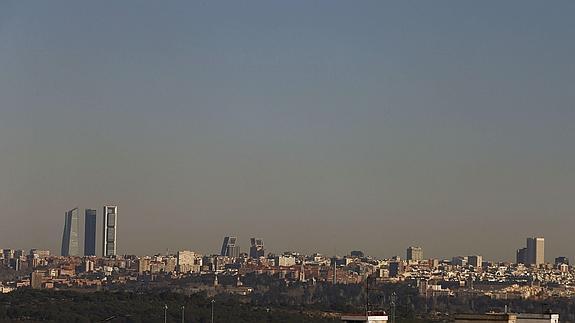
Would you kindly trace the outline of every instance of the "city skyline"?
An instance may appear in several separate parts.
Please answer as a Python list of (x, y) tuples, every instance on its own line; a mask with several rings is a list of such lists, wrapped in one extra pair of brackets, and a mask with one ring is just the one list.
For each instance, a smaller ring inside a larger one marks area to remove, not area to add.
[[(65, 220), (64, 231), (61, 241), (61, 255), (69, 256), (88, 256), (99, 255), (104, 257), (135, 254), (139, 255), (162, 254), (170, 251), (191, 249), (207, 254), (238, 257), (242, 252), (253, 258), (254, 254), (266, 256), (263, 239), (251, 236), (243, 242), (245, 249), (241, 250), (242, 240), (236, 236), (224, 236), (220, 249), (215, 250), (194, 248), (191, 244), (174, 248), (165, 248), (159, 245), (152, 251), (147, 251), (138, 253), (127, 251), (118, 253), (117, 246), (117, 206), (103, 206), (101, 236), (97, 236), (97, 211), (93, 209), (85, 209), (84, 231), (80, 232), (79, 208), (77, 207), (65, 213)], [(513, 254), (513, 248), (505, 251), (511, 256), (500, 258), (493, 258), (477, 249), (450, 254), (433, 254), (425, 259), (423, 254), (424, 247), (411, 245), (405, 249), (405, 257), (400, 253), (389, 253), (387, 249), (385, 253), (368, 254), (370, 256), (380, 258), (398, 258), (408, 260), (436, 259), (440, 260), (459, 259), (467, 258), (466, 254), (475, 257), (475, 261), (483, 259), (490, 261), (498, 261), (516, 263), (521, 263), (527, 265), (539, 265), (563, 258), (570, 259), (571, 255), (567, 253), (553, 254), (547, 260), (545, 249), (545, 239), (540, 236), (526, 238), (525, 247), (519, 248)], [(337, 256), (344, 256), (354, 252), (353, 246), (349, 246), (348, 250), (338, 251), (334, 249), (334, 254), (311, 248), (301, 249), (287, 248), (274, 250), (271, 252), (301, 252), (305, 254), (317, 252), (324, 255)], [(84, 241), (84, 248), (80, 251), (79, 240)], [(37, 248), (51, 250), (43, 246), (33, 246), (32, 250)], [(87, 248), (91, 243), (95, 244), (93, 249)], [(100, 240), (101, 250), (96, 246)], [(13, 250), (22, 250), (18, 247)]]
[[(220, 251), (215, 253), (208, 252), (206, 253), (188, 249), (168, 250), (161, 254), (142, 254), (138, 255), (126, 253), (109, 253), (105, 252), (100, 256), (89, 254), (80, 255), (62, 251), (61, 257), (69, 257), (84, 258), (84, 260), (94, 259), (94, 257), (105, 259), (118, 259), (138, 257), (148, 259), (152, 256), (162, 256), (169, 257), (176, 256), (178, 265), (191, 265), (190, 259), (196, 256), (220, 257), (242, 261), (241, 259), (279, 258), (286, 257), (290, 258), (307, 257), (311, 258), (318, 257), (329, 259), (343, 259), (347, 258), (368, 259), (381, 259), (390, 262), (401, 262), (408, 266), (412, 264), (425, 263), (435, 266), (440, 263), (446, 263), (462, 267), (469, 266), (476, 268), (501, 264), (506, 266), (510, 264), (517, 265), (523, 265), (528, 268), (550, 269), (549, 265), (558, 266), (562, 264), (569, 266), (569, 257), (554, 255), (549, 262), (545, 257), (545, 237), (526, 237), (526, 247), (517, 250), (515, 261), (496, 261), (484, 258), (481, 254), (455, 255), (450, 258), (424, 257), (423, 252), (424, 248), (420, 246), (411, 246), (406, 249), (406, 257), (396, 255), (386, 258), (375, 257), (367, 254), (360, 250), (352, 250), (345, 254), (329, 255), (316, 252), (310, 253), (303, 253), (293, 250), (285, 250), (278, 252), (265, 252), (263, 238), (250, 238), (250, 247), (248, 252), (241, 252), (237, 236), (225, 236)], [(28, 254), (33, 258), (50, 256), (50, 250), (35, 248), (30, 249), (29, 254), (23, 249), (0, 248), (0, 258), (11, 259), (24, 257)], [(74, 209), (66, 213), (66, 228), (70, 227), (68, 223), (73, 217)]]
[[(235, 236), (225, 236), (219, 250), (202, 250), (189, 245), (172, 248), (165, 248), (158, 246), (152, 251), (138, 253), (127, 251), (118, 253), (117, 246), (117, 206), (105, 205), (103, 209), (101, 236), (97, 236), (97, 211), (93, 209), (85, 209), (85, 214), (83, 226), (85, 231), (80, 231), (79, 207), (65, 212), (64, 232), (61, 241), (61, 249), (60, 254), (64, 256), (90, 256), (99, 255), (104, 257), (135, 254), (139, 255), (160, 254), (167, 253), (168, 251), (192, 249), (207, 254), (238, 257), (242, 252), (253, 258), (253, 254), (266, 255), (262, 238), (256, 238), (252, 236), (244, 242), (246, 249), (241, 250), (242, 240)], [(405, 249), (405, 257), (400, 253), (387, 253), (382, 257), (381, 253), (368, 255), (378, 258), (398, 258), (408, 260), (436, 259), (443, 260), (467, 258), (466, 254), (475, 257), (475, 261), (483, 259), (490, 261), (499, 261), (515, 263), (521, 263), (527, 265), (539, 265), (552, 262), (566, 257), (571, 258), (568, 253), (558, 254), (552, 254), (547, 260), (545, 249), (545, 239), (540, 236), (526, 238), (526, 246), (515, 250), (515, 255), (512, 248), (506, 251), (512, 256), (501, 258), (492, 258), (487, 254), (475, 250), (471, 252), (465, 251), (450, 255), (442, 254), (434, 254), (426, 259), (423, 255), (424, 247), (411, 245)], [(271, 252), (302, 252), (306, 254), (311, 251), (325, 255), (338, 256), (344, 256), (354, 252), (353, 246), (350, 246), (349, 250), (341, 252), (334, 250), (334, 254), (311, 248), (297, 250), (289, 247), (282, 250), (274, 250)], [(40, 249), (51, 250), (44, 246), (35, 246), (30, 249)], [(80, 250), (79, 240), (84, 241), (84, 248)], [(96, 246), (100, 240), (101, 250)], [(23, 248), (17, 247), (12, 250), (20, 250)], [(90, 244), (94, 244), (93, 249)]]
[[(408, 261), (420, 261), (426, 259), (448, 260), (451, 256), (452, 261), (458, 261), (468, 262), (467, 257), (475, 259), (468, 261), (476, 266), (484, 259), (488, 261), (499, 261), (539, 266), (548, 263), (557, 263), (559, 259), (569, 259), (571, 256), (559, 255), (552, 255), (549, 260), (545, 256), (545, 238), (539, 237), (526, 237), (526, 246), (516, 250), (515, 257), (496, 259), (486, 258), (482, 255), (463, 252), (452, 255), (431, 256), (425, 259), (422, 246), (408, 246), (404, 257), (400, 254), (387, 255), (387, 259), (404, 259)], [(61, 256), (80, 256), (80, 250), (78, 246), (74, 247), (74, 241), (84, 240), (83, 256), (89, 256), (98, 255), (95, 245), (92, 253), (86, 248), (92, 239), (94, 244), (98, 239), (95, 232), (97, 220), (97, 214), (95, 210), (85, 209), (85, 229), (81, 238), (79, 228), (80, 224), (78, 216), (79, 207), (66, 212), (64, 231), (62, 241)], [(215, 252), (197, 249), (186, 246), (174, 249), (171, 251), (192, 249), (207, 254), (218, 255), (230, 257), (239, 257), (242, 252), (252, 258), (266, 256), (263, 239), (251, 237), (249, 239), (249, 247), (247, 251), (242, 251), (240, 240), (237, 236), (224, 236), (221, 248)], [(103, 206), (103, 221), (101, 241), (102, 245), (101, 256), (105, 257), (135, 254), (129, 252), (117, 253), (117, 206)], [(288, 248), (283, 250), (275, 250), (270, 253), (299, 252), (303, 251)], [(330, 254), (332, 256), (344, 256), (358, 252), (351, 249), (347, 252)], [(313, 253), (318, 252), (324, 255), (329, 255), (329, 253), (323, 253), (315, 249)], [(140, 256), (154, 253), (139, 253)], [(165, 253), (169, 252), (170, 248), (166, 248)], [(381, 256), (368, 255), (377, 258)], [(75, 225), (78, 229), (74, 230)], [(466, 254), (470, 256), (462, 256)]]
[[(481, 2), (440, 1), (415, 3), (370, 1), (359, 4), (335, 0), (325, 3), (303, 1), (242, 3), (232, 2), (121, 3), (58, 1), (43, 4), (9, 0), (0, 4), (0, 200), (4, 224), (0, 226), (0, 247), (61, 249), (62, 213), (71, 206), (119, 205), (118, 248), (119, 253), (149, 254), (181, 249), (217, 252), (223, 236), (233, 234), (247, 252), (250, 237), (261, 237), (270, 251), (292, 250), (342, 255), (356, 249), (377, 257), (403, 256), (408, 245), (423, 246), (425, 257), (480, 254), (491, 260), (514, 260), (516, 249), (525, 244), (525, 237), (546, 236), (546, 258), (565, 255), (575, 260), (574, 237), (575, 139), (573, 96), (575, 83), (574, 2), (509, 1), (487, 6)], [(97, 252), (103, 247), (99, 218)]]

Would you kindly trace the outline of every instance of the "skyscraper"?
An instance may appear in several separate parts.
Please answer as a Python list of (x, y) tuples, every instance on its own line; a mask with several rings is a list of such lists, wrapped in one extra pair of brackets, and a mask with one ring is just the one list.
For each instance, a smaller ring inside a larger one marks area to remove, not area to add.
[(250, 240), (251, 244), (250, 251), (250, 257), (253, 258), (257, 258), (264, 257), (265, 255), (264, 243), (263, 239), (259, 238), (251, 238)]
[(63, 236), (62, 240), (61, 255), (64, 256), (79, 256), (78, 236), (79, 228), (79, 223), (78, 208), (75, 208), (65, 213), (65, 222)]
[(528, 265), (534, 265), (538, 266), (545, 263), (544, 252), (544, 238), (540, 237), (535, 237), (533, 238), (527, 238), (527, 244), (526, 261)]
[(233, 257), (239, 257), (240, 253), (240, 248), (236, 244), (237, 239), (238, 238), (229, 236), (224, 238), (220, 255), (224, 256)]
[(407, 260), (415, 261), (419, 261), (423, 260), (423, 251), (421, 247), (410, 246), (407, 250)]
[(104, 221), (103, 226), (103, 256), (106, 257), (115, 256), (117, 252), (117, 206), (104, 206), (103, 211), (103, 217)]
[(84, 248), (84, 256), (96, 256), (96, 231), (97, 211), (94, 209), (85, 209), (85, 215)]
[(468, 256), (468, 265), (472, 266), (475, 268), (482, 268), (483, 259), (482, 256), (478, 255), (471, 255), (473, 256)]
[(520, 248), (522, 249), (518, 249), (516, 253), (516, 263), (519, 264), (527, 264), (527, 248)]

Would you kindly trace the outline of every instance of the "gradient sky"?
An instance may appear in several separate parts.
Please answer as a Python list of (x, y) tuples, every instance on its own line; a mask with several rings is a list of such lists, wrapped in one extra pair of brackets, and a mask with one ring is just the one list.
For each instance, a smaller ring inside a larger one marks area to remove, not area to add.
[(237, 235), (245, 251), (251, 236), (263, 237), (269, 251), (291, 250), (343, 255), (357, 248), (377, 257), (404, 256), (407, 245), (422, 245), (426, 256), (441, 257), (476, 254), (495, 260), (511, 260), (528, 235), (545, 236), (548, 262), (558, 255), (575, 256), (575, 2), (571, 1), (248, 1), (1, 1), (0, 7), (0, 248), (48, 248), (59, 254), (65, 211), (74, 207), (101, 209), (106, 202), (119, 205), (119, 252), (140, 254), (189, 249), (205, 253), (217, 253), (224, 235)]

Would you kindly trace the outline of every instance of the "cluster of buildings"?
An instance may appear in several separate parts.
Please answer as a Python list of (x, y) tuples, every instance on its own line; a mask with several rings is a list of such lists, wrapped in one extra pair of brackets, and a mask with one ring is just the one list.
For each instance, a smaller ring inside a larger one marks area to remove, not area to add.
[[(65, 213), (65, 221), (62, 239), (61, 256), (80, 256), (80, 250), (79, 246), (80, 236), (80, 228), (79, 209), (75, 208)], [(106, 257), (115, 256), (117, 253), (117, 228), (118, 210), (117, 206), (104, 206), (103, 209), (102, 252), (102, 256)], [(84, 256), (96, 256), (97, 211), (94, 209), (85, 209), (84, 222)]]
[[(289, 284), (300, 283), (362, 284), (368, 277), (380, 282), (408, 283), (419, 288), (420, 297), (431, 298), (444, 295), (460, 297), (488, 296), (494, 299), (543, 299), (556, 296), (575, 297), (575, 271), (566, 257), (557, 257), (554, 264), (544, 262), (544, 238), (528, 238), (526, 248), (520, 249), (516, 263), (494, 262), (484, 261), (481, 255), (458, 256), (445, 260), (424, 258), (423, 248), (414, 245), (406, 249), (406, 258), (377, 259), (369, 257), (360, 251), (352, 251), (349, 255), (341, 257), (326, 257), (320, 254), (304, 255), (289, 251), (278, 255), (265, 252), (264, 241), (260, 238), (251, 238), (249, 253), (242, 253), (236, 236), (225, 236), (219, 254), (205, 255), (189, 250), (182, 250), (172, 254), (145, 256), (116, 255), (117, 207), (105, 206), (104, 211), (104, 256), (95, 256), (96, 210), (85, 210), (86, 221), (85, 256), (78, 255), (78, 209), (67, 212), (63, 237), (62, 256), (52, 256), (48, 250), (31, 249), (28, 253), (23, 250), (1, 249), (0, 263), (18, 270), (26, 270), (31, 273), (12, 281), (0, 282), (0, 292), (9, 292), (18, 288), (96, 290), (120, 288), (138, 290), (145, 288), (169, 288), (175, 291), (193, 292), (204, 291), (211, 295), (219, 293), (231, 293), (239, 295), (250, 295), (257, 286), (244, 285), (247, 274), (265, 275)], [(498, 322), (517, 323), (558, 323), (558, 314), (462, 314), (454, 317), (456, 323), (494, 323)], [(380, 311), (367, 313), (344, 315), (340, 318), (345, 322), (388, 322), (389, 315)]]
[[(233, 236), (226, 236), (223, 241), (222, 247), (220, 253), (221, 256), (234, 257), (240, 257), (241, 253), (239, 244), (237, 242), (237, 237)], [(249, 257), (253, 258), (257, 258), (264, 257), (265, 255), (264, 241), (260, 238), (250, 238), (251, 245), (249, 251)]]
[(24, 270), (32, 268), (40, 267), (46, 265), (46, 259), (51, 256), (49, 250), (32, 249), (27, 252), (21, 249), (0, 249), (0, 265), (13, 269), (17, 271)]
[(517, 250), (516, 255), (516, 263), (528, 265), (533, 265), (537, 266), (545, 264), (545, 254), (544, 250), (545, 244), (544, 238), (540, 237), (534, 237), (532, 238), (527, 238), (526, 247)]
[(542, 259), (544, 252), (544, 238), (528, 238), (523, 258), (514, 263), (484, 261), (481, 255), (458, 256), (448, 259), (425, 259), (422, 247), (413, 246), (406, 249), (406, 258), (376, 259), (365, 255), (360, 251), (352, 251), (349, 255), (341, 257), (327, 257), (320, 254), (305, 255), (293, 252), (278, 254), (266, 253), (263, 238), (250, 238), (249, 253), (241, 252), (237, 237), (225, 236), (219, 254), (205, 255), (189, 250), (182, 250), (171, 254), (147, 256), (116, 255), (117, 206), (105, 206), (104, 211), (104, 256), (95, 256), (95, 226), (97, 213), (93, 210), (85, 210), (86, 221), (85, 256), (78, 255), (78, 208), (67, 212), (63, 237), (62, 256), (51, 255), (49, 251), (33, 249), (28, 252), (23, 250), (1, 249), (0, 264), (19, 270), (32, 273), (17, 280), (3, 282), (3, 288), (14, 288), (30, 286), (34, 288), (113, 288), (118, 284), (145, 284), (150, 288), (157, 284), (182, 287), (182, 281), (191, 278), (205, 286), (193, 285), (195, 289), (208, 288), (215, 292), (224, 290), (218, 278), (234, 277), (238, 282), (247, 274), (267, 275), (290, 284), (296, 282), (312, 284), (323, 282), (338, 284), (355, 284), (364, 282), (367, 276), (381, 282), (408, 283), (418, 287), (421, 295), (427, 297), (434, 297), (439, 295), (470, 296), (486, 295), (498, 299), (523, 298), (542, 298), (556, 296), (575, 296), (575, 271), (566, 257), (557, 257), (554, 263), (545, 263)]
[[(102, 256), (96, 256), (98, 212), (94, 209), (84, 209), (84, 253), (80, 255), (80, 217), (78, 207), (66, 212), (62, 239), (61, 256), (52, 255), (48, 250), (33, 249), (29, 250), (0, 249), (0, 264), (20, 272), (30, 273), (13, 280), (0, 281), (0, 292), (5, 293), (18, 288), (53, 289), (90, 289), (139, 288), (172, 287), (178, 290), (198, 291), (203, 290), (213, 294), (223, 292), (247, 295), (253, 291), (253, 286), (243, 286), (242, 281), (247, 274), (266, 275), (285, 282), (314, 284), (321, 282), (336, 284), (356, 284), (364, 282), (369, 277), (381, 282), (408, 283), (419, 288), (420, 295), (427, 298), (444, 295), (457, 296), (488, 296), (495, 299), (566, 297), (575, 297), (575, 269), (570, 265), (567, 257), (556, 257), (554, 263), (545, 263), (545, 240), (541, 237), (528, 237), (525, 247), (517, 250), (515, 263), (485, 261), (481, 255), (456, 256), (449, 259), (425, 259), (422, 247), (410, 246), (406, 251), (406, 258), (377, 259), (369, 257), (357, 250), (344, 257), (326, 257), (320, 254), (304, 255), (292, 251), (277, 255), (266, 253), (263, 239), (254, 237), (250, 238), (249, 252), (241, 252), (237, 236), (225, 236), (219, 254), (205, 255), (189, 250), (182, 250), (172, 254), (145, 256), (117, 255), (118, 206), (103, 206), (102, 217)], [(455, 318), (456, 322), (545, 322), (556, 323), (557, 316), (544, 317), (512, 314), (505, 315), (469, 316), (463, 315)], [(364, 315), (348, 315), (341, 318), (347, 322), (388, 322), (386, 313), (368, 313)], [(224, 285), (220, 280), (228, 281)], [(229, 284), (231, 276), (233, 284)]]

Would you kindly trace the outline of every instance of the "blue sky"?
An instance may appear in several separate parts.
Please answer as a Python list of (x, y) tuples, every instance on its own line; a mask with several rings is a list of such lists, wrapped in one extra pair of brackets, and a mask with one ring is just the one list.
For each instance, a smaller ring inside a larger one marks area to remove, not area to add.
[(402, 255), (409, 244), (422, 245), (427, 255), (436, 257), (480, 253), (491, 259), (511, 259), (528, 235), (545, 235), (549, 258), (560, 255), (573, 256), (575, 157), (575, 60), (575, 3), (568, 1), (433, 1), (289, 1), (195, 1), (151, 2), (5, 1), (0, 4), (0, 201), (4, 223), (0, 228), (0, 246), (16, 248), (46, 247), (58, 251), (65, 211), (74, 207), (99, 208), (107, 202), (119, 205), (119, 251), (139, 254), (181, 249), (216, 252), (224, 235), (235, 234), (246, 250), (250, 236), (262, 236), (271, 251), (294, 250), (344, 254), (356, 248), (376, 256)]

